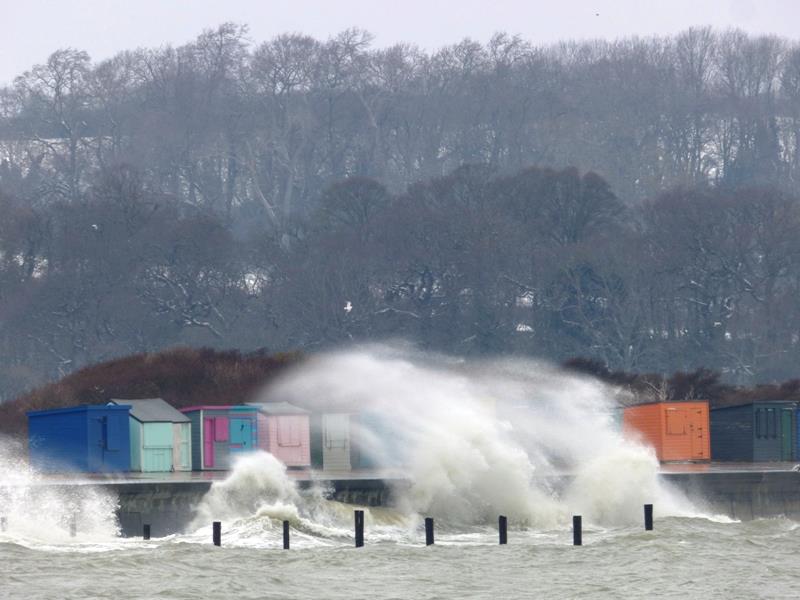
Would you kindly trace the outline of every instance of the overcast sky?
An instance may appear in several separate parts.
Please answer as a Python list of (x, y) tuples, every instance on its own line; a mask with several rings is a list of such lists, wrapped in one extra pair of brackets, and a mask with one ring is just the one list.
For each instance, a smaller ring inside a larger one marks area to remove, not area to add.
[(772, 33), (796, 39), (800, 36), (800, 0), (0, 0), (0, 84), (6, 83), (59, 48), (74, 47), (88, 51), (94, 60), (104, 59), (123, 49), (185, 43), (204, 29), (229, 21), (248, 25), (253, 41), (261, 41), (287, 31), (303, 32), (323, 39), (348, 27), (357, 26), (373, 32), (376, 45), (386, 46), (403, 40), (430, 49), (469, 37), (485, 42), (496, 30), (517, 33), (537, 44), (567, 38), (613, 38), (631, 35), (671, 34), (693, 25), (709, 24), (719, 28), (739, 27), (753, 33)]

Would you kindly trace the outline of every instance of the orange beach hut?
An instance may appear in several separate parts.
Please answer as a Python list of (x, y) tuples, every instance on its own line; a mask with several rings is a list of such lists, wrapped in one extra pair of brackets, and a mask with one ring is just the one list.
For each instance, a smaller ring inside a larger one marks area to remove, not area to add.
[(709, 412), (708, 402), (703, 401), (691, 402), (662, 402), (643, 404), (625, 408), (623, 416), (623, 433), (627, 436), (648, 444), (654, 447), (658, 459), (663, 462), (700, 461), (710, 461)]

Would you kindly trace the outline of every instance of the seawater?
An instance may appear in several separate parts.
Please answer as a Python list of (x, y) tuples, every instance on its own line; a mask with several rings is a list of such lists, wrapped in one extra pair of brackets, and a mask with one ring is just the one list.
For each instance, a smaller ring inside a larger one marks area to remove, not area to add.
[[(365, 507), (366, 548), (353, 548), (353, 510), (357, 507), (330, 500), (324, 487), (299, 491), (280, 462), (261, 451), (241, 457), (226, 480), (215, 483), (196, 508), (194, 520), (185, 533), (152, 540), (119, 537), (115, 516), (116, 500), (98, 487), (84, 486), (65, 491), (43, 483), (40, 475), (30, 470), (13, 445), (0, 446), (0, 515), (7, 518), (7, 531), (0, 533), (0, 559), (4, 573), (0, 598), (592, 598), (795, 598), (800, 585), (798, 525), (782, 518), (740, 523), (708, 512), (658, 480), (658, 463), (650, 449), (622, 437), (612, 418), (613, 400), (620, 392), (534, 362), (508, 359), (474, 363), (382, 346), (321, 355), (264, 391), (264, 398), (316, 404), (320, 410), (356, 406), (391, 421), (403, 435), (359, 431), (363, 450), (379, 458), (401, 450), (410, 485), (395, 493), (395, 507)], [(584, 516), (584, 547), (572, 547), (571, 515)], [(496, 523), (500, 513), (509, 516), (509, 545), (498, 546)], [(643, 532), (642, 504), (655, 504), (656, 531)], [(436, 518), (436, 545), (424, 546), (423, 517)], [(222, 548), (211, 545), (211, 521), (223, 523)], [(282, 521), (290, 521), (292, 550), (282, 551)], [(551, 475), (570, 474), (565, 487), (552, 488)], [(73, 517), (79, 533), (73, 539), (68, 532)]]
[(583, 547), (572, 547), (569, 530), (538, 531), (510, 529), (508, 546), (497, 546), (496, 532), (489, 528), (439, 529), (435, 546), (424, 547), (422, 531), (399, 531), (376, 525), (367, 528), (365, 548), (355, 549), (346, 535), (324, 537), (293, 532), (293, 550), (280, 550), (280, 527), (268, 517), (224, 523), (222, 548), (211, 546), (209, 531), (154, 540), (120, 539), (103, 542), (82, 540), (80, 533), (74, 541), (45, 544), (2, 535), (0, 549), (4, 574), (0, 598), (225, 598), (512, 598), (796, 598), (800, 582), (797, 565), (800, 534), (796, 523), (782, 519), (723, 523), (701, 518), (670, 517), (657, 520), (655, 532), (644, 532), (640, 528), (586, 529)]

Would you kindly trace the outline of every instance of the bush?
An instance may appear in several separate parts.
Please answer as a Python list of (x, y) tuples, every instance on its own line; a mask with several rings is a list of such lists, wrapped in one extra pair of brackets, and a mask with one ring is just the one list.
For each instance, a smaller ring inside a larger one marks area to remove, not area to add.
[(300, 361), (301, 355), (294, 353), (269, 355), (262, 352), (243, 354), (237, 351), (217, 351), (206, 348), (197, 349), (181, 347), (155, 353), (138, 354), (93, 365), (72, 373), (61, 380), (38, 388), (0, 406), (0, 433), (16, 436), (27, 436), (27, 411), (53, 409), (85, 404), (102, 404), (113, 398), (131, 399), (161, 397), (176, 408), (205, 404), (234, 405), (248, 401), (255, 391), (288, 367)]

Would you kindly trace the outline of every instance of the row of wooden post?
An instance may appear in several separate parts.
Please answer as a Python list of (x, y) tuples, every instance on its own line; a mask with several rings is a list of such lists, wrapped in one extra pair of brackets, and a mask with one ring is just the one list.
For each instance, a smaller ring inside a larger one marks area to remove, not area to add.
[[(355, 538), (355, 547), (364, 547), (364, 510), (354, 510)], [(581, 515), (574, 515), (573, 520), (573, 545), (578, 546), (582, 545), (582, 519)], [(501, 515), (498, 520), (499, 544), (504, 545), (508, 543), (507, 528), (507, 516)], [(425, 522), (425, 532), (426, 546), (435, 544), (434, 535), (434, 518), (426, 517)], [(644, 523), (646, 531), (653, 531), (653, 504), (644, 504)], [(212, 527), (212, 539), (215, 546), (221, 546), (221, 522), (215, 520)], [(289, 521), (283, 521), (283, 549), (290, 549), (290, 526)], [(144, 539), (150, 539), (150, 525), (144, 525)]]
[[(364, 510), (355, 510), (354, 515), (355, 523), (355, 547), (364, 547)], [(573, 520), (573, 545), (578, 546), (582, 545), (582, 519), (581, 515), (574, 515)], [(507, 516), (501, 515), (498, 520), (499, 544), (503, 545), (507, 544)], [(426, 545), (434, 545), (434, 519), (429, 517), (425, 519), (425, 531)], [(645, 530), (653, 531), (653, 504), (644, 504), (644, 520)], [(212, 526), (212, 539), (215, 546), (221, 546), (221, 522), (215, 521)], [(290, 534), (289, 521), (283, 521), (283, 549), (290, 549)], [(77, 531), (76, 518), (73, 514), (69, 524), (70, 536), (75, 538)], [(149, 540), (151, 536), (151, 524), (143, 524), (143, 540)], [(0, 519), (0, 532), (6, 532), (8, 523), (7, 518), (3, 515)]]

